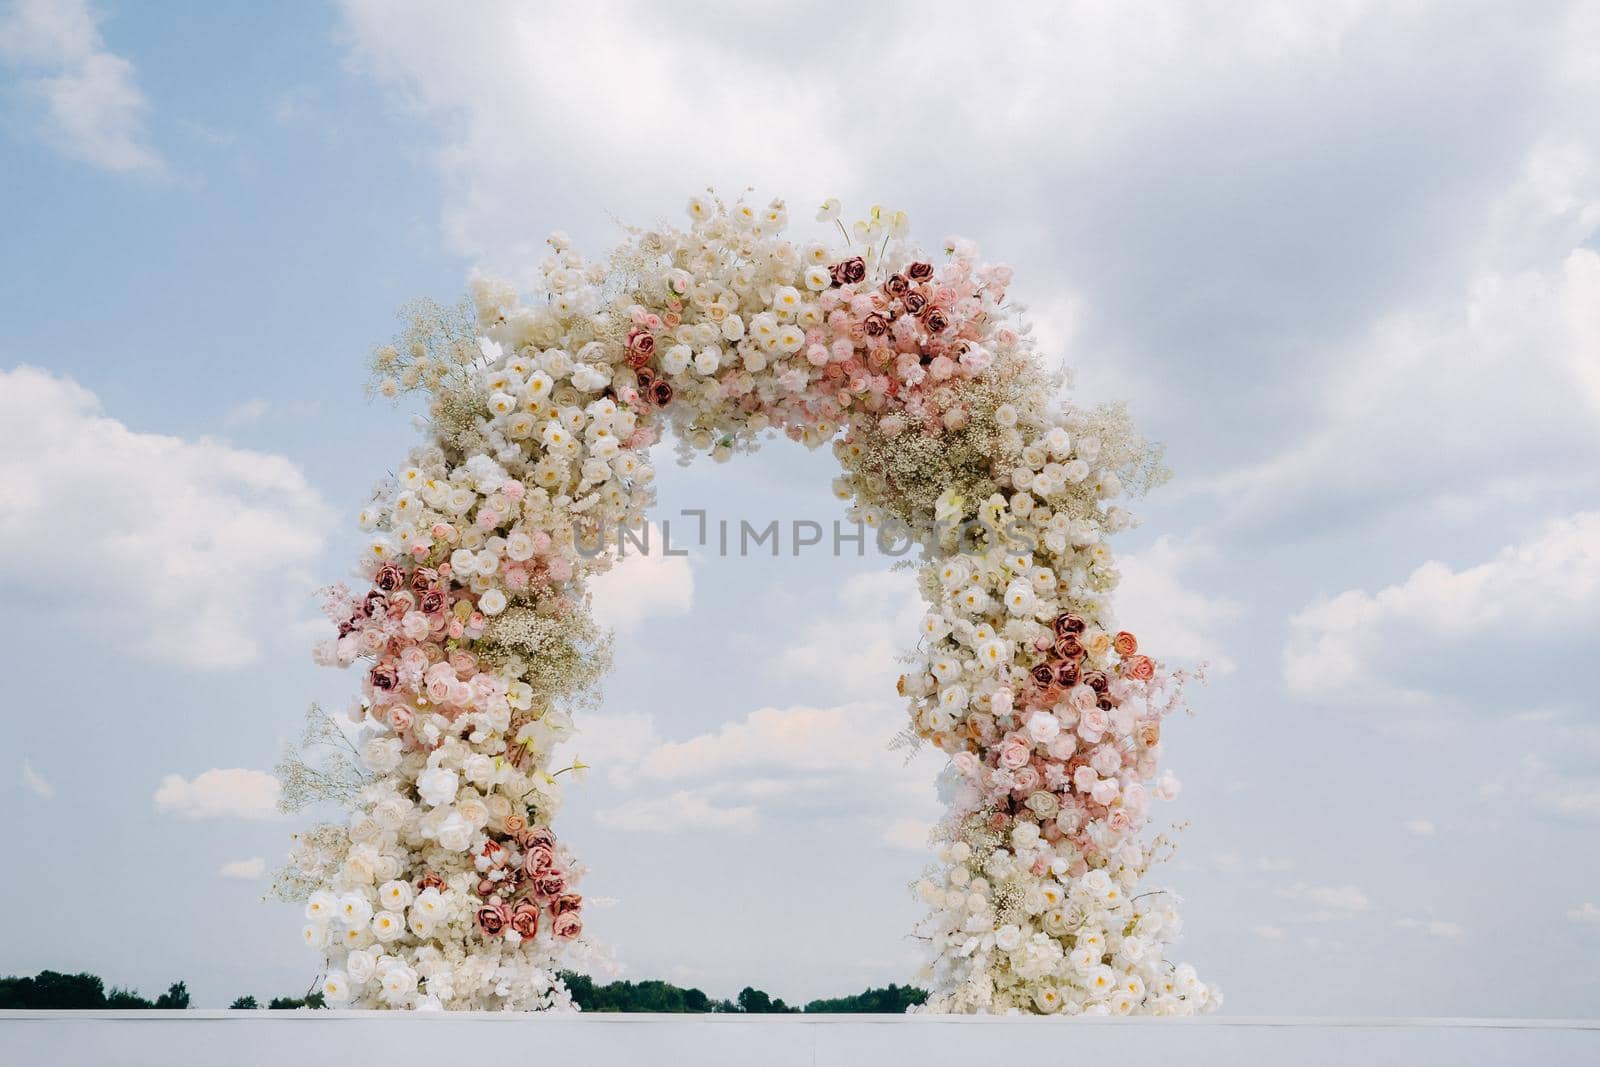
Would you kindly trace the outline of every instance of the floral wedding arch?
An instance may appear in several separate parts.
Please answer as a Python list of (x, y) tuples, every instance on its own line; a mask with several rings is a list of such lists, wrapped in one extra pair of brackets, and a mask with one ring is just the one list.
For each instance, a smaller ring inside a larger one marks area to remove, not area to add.
[(863, 524), (909, 531), (923, 552), (919, 583), (928, 605), (913, 669), (899, 679), (913, 735), (950, 755), (940, 783), (950, 810), (934, 834), (938, 860), (921, 883), (931, 1012), (1190, 1013), (1214, 1008), (1220, 996), (1165, 953), (1181, 926), (1170, 895), (1136, 890), (1170, 843), (1143, 839), (1151, 796), (1171, 797), (1177, 782), (1158, 772), (1163, 720), (1182, 704), (1183, 676), (1142, 654), (1133, 633), (1113, 627), (1108, 598), (1119, 577), (1105, 539), (1132, 522), (1116, 500), (1161, 478), (1158, 458), (1117, 407), (1083, 411), (1062, 400), (1063, 381), (1043, 370), (1027, 329), (1005, 303), (1011, 268), (982, 263), (970, 243), (954, 239), (934, 258), (908, 242), (904, 215), (878, 209), (847, 231), (832, 200), (818, 214), (842, 233), (844, 248), (785, 240), (786, 206), (728, 205), (713, 197), (689, 200), (690, 227), (635, 230), (605, 265), (588, 262), (555, 234), (538, 302), (524, 304), (510, 285), (476, 279), (469, 307), (412, 306), (409, 331), (374, 354), (376, 389), (386, 397), (419, 390), (429, 397), (429, 436), (363, 513), (362, 590), (330, 589), (325, 608), (339, 635), (316, 648), (323, 664), (366, 663), (357, 742), (315, 709), (307, 740), (348, 745), (347, 757), (287, 758), (280, 769), (289, 806), (332, 797), (348, 804), (350, 819), (304, 833), (276, 889), (306, 907), (305, 941), (324, 958), (327, 1001), (368, 1007), (541, 1009), (571, 1006), (557, 968), (588, 953), (579, 864), (551, 829), (562, 793), (550, 756), (608, 664), (607, 638), (591, 617), (584, 582), (613, 564), (619, 539), (644, 524), (653, 493), (649, 451), (670, 425), (682, 453), (726, 459), (777, 431), (813, 449), (829, 444), (843, 467), (836, 493)]

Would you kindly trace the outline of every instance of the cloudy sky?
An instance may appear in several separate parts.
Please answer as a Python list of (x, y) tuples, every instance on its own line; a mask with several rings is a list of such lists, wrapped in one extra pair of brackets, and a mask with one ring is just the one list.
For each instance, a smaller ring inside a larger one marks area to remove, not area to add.
[[(0, 561), (7, 878), (0, 879), (0, 973), (82, 967), (151, 992), (183, 977), (202, 1005), (303, 989), (313, 973), (294, 909), (260, 899), (297, 823), (275, 816), (269, 770), (311, 699), (342, 707), (357, 680), (311, 666), (316, 586), (347, 574), (357, 507), (415, 437), (410, 412), (363, 399), (364, 354), (394, 331), (394, 308), (415, 295), (452, 299), (474, 267), (527, 279), (556, 227), (597, 253), (618, 238), (617, 221), (679, 220), (685, 197), (707, 186), (787, 198), (803, 229), (823, 196), (905, 208), (929, 245), (958, 232), (1012, 263), (1039, 332), (1089, 401), (1124, 397), (1178, 471), (1126, 537), (1122, 620), (1152, 648), (1212, 670), (1168, 748), (1186, 789), (1162, 818), (1190, 825), (1162, 880), (1185, 896), (1188, 957), (1246, 1014), (1591, 1015), (1600, 983), (1600, 715), (1592, 675), (1600, 650), (1600, 31), (1593, 4), (1061, 4), (1003, 18), (981, 5), (578, 5), (232, 4), (169, 6), (21, 0), (0, 13)], [(906, 978), (936, 763), (886, 748), (902, 716), (891, 687), (917, 611), (906, 575), (850, 552), (652, 560), (597, 594), (619, 637), (619, 664), (576, 749), (595, 768), (558, 824), (594, 869), (585, 890), (614, 902), (591, 921), (632, 977), (663, 976), (728, 996), (750, 982), (794, 1001)], [(777, 444), (735, 466), (660, 467), (660, 516), (832, 521), (830, 457)]]

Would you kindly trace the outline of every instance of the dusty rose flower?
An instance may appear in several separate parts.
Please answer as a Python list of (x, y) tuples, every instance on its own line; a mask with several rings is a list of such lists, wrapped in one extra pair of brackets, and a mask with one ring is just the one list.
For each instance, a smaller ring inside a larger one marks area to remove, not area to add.
[(1077, 634), (1069, 632), (1060, 636), (1055, 643), (1055, 651), (1061, 658), (1069, 660), (1080, 660), (1085, 654), (1085, 650)]
[(398, 674), (394, 666), (388, 663), (380, 663), (372, 668), (370, 675), (371, 681), (375, 688), (386, 691), (393, 689), (398, 681)]
[(862, 257), (853, 257), (834, 266), (831, 271), (837, 285), (847, 285), (857, 283), (864, 279), (866, 270)]
[(442, 892), (448, 887), (445, 880), (435, 872), (429, 871), (417, 882), (417, 889), (419, 893), (431, 888), (436, 889)]
[(674, 395), (674, 391), (670, 383), (659, 378), (649, 388), (650, 400), (657, 406), (664, 407), (672, 401)]
[(884, 283), (884, 291), (893, 297), (899, 297), (909, 290), (909, 283), (905, 276), (897, 273), (890, 276)]
[(439, 590), (430, 590), (423, 593), (419, 602), (420, 610), (430, 615), (440, 612), (446, 607), (447, 601), (445, 594)]
[(1109, 681), (1105, 674), (1099, 671), (1087, 672), (1083, 677), (1083, 682), (1091, 688), (1098, 694), (1103, 694), (1108, 689)]
[(929, 331), (936, 334), (942, 332), (948, 327), (949, 321), (944, 311), (938, 307), (934, 307), (922, 315), (922, 322)]
[(559, 940), (573, 940), (580, 936), (582, 931), (582, 922), (580, 914), (576, 912), (570, 912), (557, 916), (552, 923), (552, 933)]
[(1154, 674), (1154, 663), (1148, 656), (1140, 655), (1134, 655), (1125, 660), (1123, 666), (1123, 673), (1125, 677), (1142, 681), (1151, 679)]
[(553, 869), (555, 865), (554, 852), (550, 846), (543, 844), (539, 844), (526, 848), (523, 860), (523, 870), (530, 876), (537, 876)]
[(410, 583), (412, 590), (419, 593), (425, 592), (432, 587), (437, 580), (437, 572), (430, 568), (422, 567), (413, 571), (411, 576)]
[(486, 937), (498, 936), (503, 930), (509, 921), (510, 915), (504, 904), (497, 902), (487, 902), (476, 911), (476, 919), (479, 930)]
[(884, 335), (888, 330), (889, 324), (887, 319), (882, 314), (874, 313), (866, 318), (863, 323), (863, 329), (867, 336), (876, 337)]
[(1056, 673), (1056, 683), (1065, 689), (1076, 685), (1080, 679), (1080, 665), (1074, 661), (1069, 661), (1060, 665)]
[(1031, 675), (1035, 682), (1042, 687), (1047, 687), (1055, 681), (1056, 671), (1050, 664), (1045, 663), (1035, 666), (1032, 670)]
[(533, 876), (532, 881), (533, 891), (535, 895), (542, 899), (549, 900), (563, 894), (567, 886), (565, 872), (555, 869), (548, 869)]
[(655, 350), (655, 340), (652, 334), (647, 331), (635, 329), (628, 334), (627, 343), (631, 352), (640, 353), (647, 357)]
[(536, 904), (527, 900), (517, 903), (511, 913), (509, 924), (522, 938), (529, 939), (536, 936), (539, 925), (539, 910)]
[(523, 831), (518, 838), (519, 844), (525, 849), (540, 847), (548, 848), (553, 850), (555, 842), (554, 834), (546, 827), (536, 827)]
[(1081, 633), (1085, 628), (1085, 621), (1078, 615), (1071, 613), (1064, 613), (1056, 617), (1053, 624), (1055, 632), (1058, 636)]
[(550, 907), (553, 915), (560, 915), (578, 911), (582, 904), (582, 897), (577, 894), (562, 894), (551, 901)]
[(378, 618), (387, 611), (387, 599), (382, 592), (374, 590), (368, 593), (363, 602), (362, 611), (367, 618)]
[(1125, 657), (1133, 655), (1138, 650), (1138, 643), (1134, 634), (1125, 630), (1117, 633), (1113, 639), (1113, 648), (1121, 656)]
[(374, 578), (374, 584), (381, 590), (387, 593), (400, 589), (404, 580), (403, 574), (399, 567), (393, 563), (386, 563), (378, 568)]
[(934, 269), (930, 263), (918, 261), (910, 264), (906, 269), (906, 274), (909, 279), (915, 282), (925, 282), (932, 278)]
[(917, 290), (913, 289), (905, 293), (901, 298), (903, 306), (908, 314), (915, 316), (919, 315), (928, 307), (928, 300), (925, 294)]

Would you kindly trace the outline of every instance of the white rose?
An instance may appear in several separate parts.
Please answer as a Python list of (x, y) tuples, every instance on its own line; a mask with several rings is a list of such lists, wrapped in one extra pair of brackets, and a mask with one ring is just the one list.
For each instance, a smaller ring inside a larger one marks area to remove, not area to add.
[(330, 941), (329, 929), (325, 923), (317, 923), (313, 922), (303, 927), (302, 936), (308, 947), (319, 950), (327, 947)]
[(383, 774), (393, 771), (399, 764), (402, 754), (402, 743), (399, 738), (388, 736), (371, 738), (363, 747), (362, 760), (366, 767), (376, 773)]
[(351, 950), (345, 961), (345, 970), (350, 982), (355, 985), (360, 985), (370, 981), (375, 972), (375, 958), (371, 953), (363, 949)]
[(507, 599), (504, 593), (498, 588), (491, 588), (479, 596), (478, 607), (484, 614), (492, 616), (500, 614), (507, 607)]
[(431, 806), (439, 806), (450, 802), (455, 798), (459, 784), (458, 775), (454, 772), (441, 767), (431, 767), (420, 774), (417, 779), (417, 787), (420, 797)]
[(441, 847), (454, 852), (465, 852), (470, 846), (472, 841), (473, 827), (459, 812), (452, 812), (440, 827), (437, 838)]
[(468, 781), (480, 786), (486, 786), (492, 779), (495, 772), (495, 761), (488, 756), (480, 753), (475, 753), (463, 762), (463, 774)]
[(1045, 710), (1037, 710), (1027, 719), (1026, 728), (1029, 735), (1036, 743), (1047, 744), (1059, 734), (1061, 727), (1060, 721), (1052, 712)]
[(364, 894), (352, 892), (340, 897), (338, 913), (340, 920), (350, 927), (364, 926), (372, 916), (373, 909), (371, 904)]
[(389, 943), (399, 938), (405, 931), (405, 927), (399, 915), (392, 911), (384, 910), (376, 913), (371, 920), (371, 926), (374, 934), (380, 942)]
[(388, 910), (400, 911), (410, 905), (414, 897), (412, 887), (409, 882), (396, 879), (385, 882), (379, 889), (379, 900), (383, 907)]
[(315, 923), (324, 923), (330, 920), (336, 913), (338, 906), (337, 897), (331, 892), (327, 890), (319, 890), (311, 893), (304, 910), (305, 917)]
[(327, 1002), (331, 1004), (343, 1004), (349, 1000), (351, 993), (349, 980), (344, 972), (335, 970), (328, 973), (322, 984), (322, 992)]
[(1013, 924), (1005, 924), (995, 934), (995, 943), (997, 947), (1006, 952), (1014, 951), (1022, 945), (1024, 937), (1020, 928)]
[(392, 1004), (403, 1004), (416, 990), (418, 976), (416, 972), (404, 964), (396, 963), (385, 969), (380, 977), (384, 999)]
[(680, 374), (687, 368), (693, 357), (693, 352), (690, 346), (680, 344), (669, 347), (661, 358), (661, 365), (667, 373), (675, 375)]

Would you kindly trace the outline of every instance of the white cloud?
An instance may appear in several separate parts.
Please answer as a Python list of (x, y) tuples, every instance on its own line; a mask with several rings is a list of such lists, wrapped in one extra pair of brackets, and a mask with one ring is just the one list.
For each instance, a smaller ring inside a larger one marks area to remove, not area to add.
[(1457, 922), (1434, 920), (1422, 920), (1408, 917), (1395, 920), (1394, 925), (1397, 929), (1411, 930), (1426, 933), (1431, 936), (1442, 938), (1452, 939), (1460, 936), (1464, 930)]
[[(1039, 5), (977, 24), (956, 7), (928, 7), (911, 33), (898, 9), (870, 5), (759, 11), (715, 5), (687, 19), (653, 5), (595, 5), (557, 10), (513, 3), (480, 4), (470, 20), (441, 19), (427, 3), (349, 0), (343, 5), (353, 64), (390, 89), (405, 109), (437, 122), (439, 142), (434, 156), (447, 190), (443, 226), (466, 255), (524, 267), (538, 262), (543, 234), (520, 224), (529, 174), (547, 175), (540, 194), (546, 203), (585, 202), (588, 216), (646, 196), (659, 211), (662, 175), (676, 175), (670, 207), (708, 180), (732, 191), (749, 184), (811, 202), (836, 192), (867, 204), (894, 188), (917, 189), (927, 146), (937, 145), (971, 211), (1029, 217), (1028, 207), (1050, 208), (1054, 183), (1018, 179), (1069, 166), (1105, 169), (1107, 160), (1144, 146), (1163, 127), (1211, 110), (1257, 109), (1262, 84), (1307, 85), (1312, 68), (1333, 72), (1344, 58), (1341, 41), (1365, 20), (1355, 7), (1324, 5), (1217, 19), (1177, 2), (1132, 16), (1100, 6)], [(951, 79), (940, 57), (952, 55), (985, 77)], [(608, 166), (572, 175), (567, 160), (605, 158)]]
[(260, 421), (268, 415), (272, 408), (270, 402), (262, 398), (252, 398), (230, 408), (223, 416), (223, 424), (230, 429), (252, 425)]
[(839, 586), (835, 602), (812, 616), (797, 632), (782, 642), (770, 665), (777, 678), (801, 678), (830, 687), (830, 695), (842, 699), (874, 700), (894, 692), (896, 680), (904, 669), (898, 658), (915, 644), (920, 620), (927, 609), (911, 572), (885, 570), (852, 575)]
[(1318, 352), (1303, 376), (1307, 408), (1298, 440), (1205, 484), (1230, 502), (1235, 519), (1269, 522), (1300, 514), (1322, 526), (1397, 506), (1468, 522), (1563, 491), (1593, 494), (1600, 437), (1600, 256), (1592, 244), (1600, 225), (1600, 157), (1583, 139), (1563, 136), (1554, 120), (1550, 132), (1507, 163), (1522, 170), (1475, 217), (1454, 286), (1392, 311), (1329, 350)]
[(1498, 800), (1507, 798), (1521, 802), (1537, 812), (1555, 817), (1588, 820), (1600, 819), (1600, 777), (1570, 774), (1537, 756), (1530, 754), (1480, 786), (1479, 793), (1485, 799)]
[(130, 61), (108, 50), (99, 32), (98, 17), (84, 0), (15, 0), (0, 20), (0, 59), (29, 72), (20, 82), (27, 94), (41, 100), (49, 116), (48, 137), (64, 154), (108, 171), (160, 173), (166, 168), (162, 157), (146, 141), (144, 118), (150, 106), (137, 84), (135, 68)]
[(711, 830), (716, 831), (746, 832), (755, 828), (759, 818), (755, 807), (747, 805), (722, 806), (705, 790), (684, 790), (661, 796), (631, 799), (596, 812), (595, 818), (600, 825), (614, 830), (668, 833)]
[(611, 829), (680, 832), (702, 829), (744, 832), (764, 823), (799, 816), (809, 820), (836, 818), (870, 829), (880, 840), (896, 847), (925, 848), (927, 833), (937, 813), (932, 783), (943, 758), (926, 751), (911, 760), (888, 746), (903, 722), (903, 710), (882, 704), (862, 703), (833, 707), (762, 708), (711, 731), (678, 741), (662, 740), (652, 715), (589, 716), (580, 724), (582, 731), (555, 759), (562, 763), (568, 750), (607, 773), (609, 785), (624, 794), (595, 813), (597, 822)]
[(1279, 895), (1286, 899), (1302, 902), (1315, 909), (1299, 917), (1307, 921), (1322, 922), (1348, 918), (1365, 911), (1370, 907), (1370, 901), (1363, 890), (1353, 885), (1319, 886), (1301, 882), (1297, 882), (1279, 891)]
[(179, 774), (170, 774), (164, 777), (153, 798), (156, 811), (190, 819), (229, 818), (252, 819), (273, 819), (279, 816), (277, 805), (281, 786), (276, 777), (262, 771), (235, 768), (206, 770), (190, 781)]
[(297, 466), (281, 456), (235, 448), (217, 441), (137, 432), (104, 414), (96, 396), (72, 381), (29, 366), (0, 372), (0, 423), (8, 427), (0, 455), (0, 578), (14, 590), (25, 590), (46, 610), (113, 646), (156, 660), (197, 668), (234, 668), (256, 660), (262, 641), (299, 616), (316, 581), (309, 568), (320, 553), (329, 512)]
[(218, 871), (219, 875), (226, 878), (248, 880), (260, 878), (265, 872), (266, 867), (265, 860), (259, 856), (248, 859), (233, 861), (224, 864)]
[(1436, 826), (1430, 819), (1418, 818), (1404, 821), (1403, 826), (1407, 833), (1419, 837), (1432, 837), (1436, 835)]
[(1121, 626), (1138, 634), (1142, 650), (1162, 658), (1189, 663), (1207, 663), (1219, 676), (1231, 673), (1237, 664), (1225, 653), (1223, 638), (1228, 625), (1243, 613), (1243, 604), (1224, 595), (1206, 596), (1186, 586), (1182, 579), (1184, 572), (1213, 553), (1201, 543), (1162, 536), (1146, 549), (1119, 557), (1117, 565), (1123, 576), (1116, 592), (1116, 612)]
[(1460, 694), (1487, 690), (1501, 714), (1523, 711), (1525, 704), (1512, 702), (1492, 684), (1504, 663), (1518, 662), (1523, 692), (1537, 696), (1541, 656), (1552, 664), (1546, 680), (1559, 684), (1563, 673), (1555, 669), (1562, 660), (1583, 661), (1600, 652), (1600, 636), (1592, 622), (1600, 613), (1600, 512), (1586, 512), (1552, 523), (1522, 543), (1507, 547), (1485, 563), (1457, 570), (1435, 560), (1421, 565), (1405, 580), (1377, 591), (1352, 590), (1313, 603), (1290, 620), (1290, 633), (1283, 655), (1283, 673), (1289, 689), (1302, 698), (1376, 712), (1442, 711), (1468, 701)]
[(1284, 931), (1281, 927), (1263, 924), (1252, 926), (1250, 931), (1263, 940), (1281, 940), (1284, 936)]
[(1288, 859), (1279, 859), (1263, 856), (1257, 860), (1257, 869), (1265, 873), (1280, 873), (1292, 870), (1295, 866), (1295, 861)]
[(35, 770), (28, 759), (24, 759), (21, 765), (19, 780), (23, 787), (41, 799), (48, 800), (55, 796), (55, 790), (53, 785)]
[(651, 528), (647, 554), (630, 549), (628, 554), (608, 571), (590, 582), (594, 613), (599, 623), (624, 633), (632, 630), (648, 618), (671, 617), (687, 614), (693, 606), (694, 579), (688, 556), (667, 555), (659, 528)]
[(1566, 915), (1571, 922), (1587, 925), (1600, 925), (1600, 907), (1592, 902), (1585, 902), (1579, 906), (1569, 910)]

